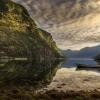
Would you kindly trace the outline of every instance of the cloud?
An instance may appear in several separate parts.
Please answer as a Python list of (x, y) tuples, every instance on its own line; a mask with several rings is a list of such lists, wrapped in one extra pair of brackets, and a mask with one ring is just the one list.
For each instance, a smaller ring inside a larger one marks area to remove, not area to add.
[(28, 10), (31, 15), (36, 21), (37, 24), (44, 29), (51, 33), (58, 46), (62, 49), (80, 49), (83, 47), (88, 46), (92, 46), (96, 45), (100, 43), (100, 0), (17, 0), (13, 0), (19, 3), (24, 5)]
[(30, 13), (37, 21), (40, 25), (45, 26), (47, 25), (48, 26), (62, 23), (66, 21), (67, 20), (73, 19), (88, 15), (88, 14), (93, 13), (100, 13), (100, 0), (13, 0), (15, 1), (24, 5), (25, 5), (30, 12)]

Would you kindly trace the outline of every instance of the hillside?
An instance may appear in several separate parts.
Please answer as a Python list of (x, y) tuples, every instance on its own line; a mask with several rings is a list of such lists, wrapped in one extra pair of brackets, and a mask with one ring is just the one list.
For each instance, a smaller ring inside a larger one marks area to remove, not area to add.
[(26, 57), (33, 60), (40, 61), (44, 60), (49, 60), (54, 58), (59, 57), (59, 52), (58, 48), (57, 48), (55, 43), (52, 38), (52, 37), (49, 33), (38, 28), (38, 27), (35, 23), (30, 17), (27, 11), (24, 7), (9, 0), (1, 0), (0, 3), (0, 57), (6, 56), (11, 57)]

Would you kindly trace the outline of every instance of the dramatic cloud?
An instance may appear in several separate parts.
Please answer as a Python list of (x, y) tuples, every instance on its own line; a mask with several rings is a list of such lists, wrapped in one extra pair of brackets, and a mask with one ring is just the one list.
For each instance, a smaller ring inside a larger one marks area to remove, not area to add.
[(72, 49), (79, 49), (86, 46), (91, 46), (95, 45), (100, 44), (100, 0), (13, 0), (24, 5), (29, 11), (29, 12), (31, 15), (36, 21), (36, 23), (46, 30), (52, 33), (54, 39), (57, 43), (60, 48), (63, 49), (71, 48)]
[(99, 13), (100, 9), (100, 0), (13, 0), (16, 1), (26, 6), (27, 6), (28, 9), (33, 16), (34, 17), (36, 18), (41, 25), (46, 25), (44, 24), (48, 25), (47, 24), (49, 25), (58, 24), (66, 21), (67, 20), (74, 18), (75, 19), (80, 17), (85, 16), (91, 13)]

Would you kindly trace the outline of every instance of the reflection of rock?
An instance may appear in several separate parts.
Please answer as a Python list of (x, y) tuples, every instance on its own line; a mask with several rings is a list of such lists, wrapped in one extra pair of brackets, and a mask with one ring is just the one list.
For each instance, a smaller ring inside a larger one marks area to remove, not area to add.
[(34, 98), (35, 93), (34, 95), (34, 93), (39, 89), (46, 87), (52, 80), (55, 75), (56, 72), (58, 68), (58, 63), (60, 63), (56, 61), (55, 63), (54, 59), (51, 63), (50, 61), (48, 62), (47, 60), (40, 63), (39, 61), (39, 63), (26, 61), (7, 61), (9, 62), (1, 60), (0, 61), (0, 99), (3, 100), (7, 100), (8, 97), (9, 99), (10, 100), (14, 100), (16, 97), (16, 100), (20, 100), (18, 99), (21, 98), (21, 100), (26, 100), (27, 97), (27, 100), (33, 100)]
[[(37, 25), (35, 23), (30, 17), (27, 11), (24, 7), (9, 0), (5, 0), (7, 1), (5, 2), (2, 0), (0, 2), (0, 56), (4, 56), (19, 57), (26, 57), (31, 58), (35, 60), (39, 60), (44, 59), (42, 60), (46, 59), (47, 60), (49, 56), (49, 61), (50, 59), (50, 58), (54, 58), (59, 56), (58, 50), (55, 43), (52, 38), (50, 34), (45, 31), (43, 31), (40, 29), (38, 29)], [(48, 56), (47, 54), (48, 52)]]
[(42, 87), (43, 83), (45, 85), (49, 83), (52, 79), (56, 72), (58, 63), (57, 62), (53, 62), (49, 63), (48, 62), (36, 63), (26, 62), (28, 61), (24, 62), (26, 61), (12, 61), (10, 62), (4, 64), (6, 65), (2, 66), (2, 69), (0, 66), (0, 83), (6, 84), (6, 83), (10, 85), (10, 84), (15, 85), (23, 85), (23, 86), (27, 84), (28, 85), (37, 85), (37, 87), (39, 83)]
[(100, 55), (98, 55), (94, 58), (95, 60), (95, 62), (96, 60), (99, 65), (100, 63)]

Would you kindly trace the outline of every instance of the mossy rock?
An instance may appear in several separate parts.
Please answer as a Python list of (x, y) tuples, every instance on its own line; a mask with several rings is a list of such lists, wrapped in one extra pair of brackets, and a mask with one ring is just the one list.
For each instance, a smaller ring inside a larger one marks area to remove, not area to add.
[(43, 30), (38, 28), (34, 21), (32, 20), (27, 11), (24, 7), (9, 0), (1, 0), (0, 3), (0, 58), (1, 56), (16, 57), (27, 57), (36, 60), (42, 60), (51, 58), (55, 58), (60, 56), (59, 51), (57, 47), (55, 42), (53, 40), (51, 35), (47, 32)]

